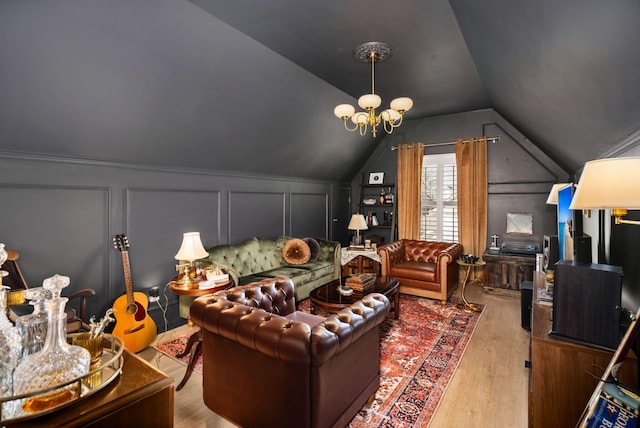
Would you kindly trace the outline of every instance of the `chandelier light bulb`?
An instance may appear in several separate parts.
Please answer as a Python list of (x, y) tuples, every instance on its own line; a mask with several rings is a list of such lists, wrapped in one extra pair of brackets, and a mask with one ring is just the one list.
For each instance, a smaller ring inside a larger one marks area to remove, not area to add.
[(336, 106), (334, 110), (334, 114), (339, 118), (345, 120), (350, 117), (355, 113), (355, 109), (352, 105), (346, 104), (341, 104), (337, 106)]
[(413, 104), (412, 98), (404, 97), (393, 99), (390, 104), (391, 109), (398, 111), (401, 114), (407, 111), (412, 108)]
[(378, 108), (382, 103), (381, 97), (375, 94), (367, 94), (360, 97), (358, 101), (358, 105), (362, 108), (366, 110)]
[(386, 121), (392, 123), (400, 119), (401, 119), (401, 115), (398, 111), (391, 109), (387, 109), (381, 113), (381, 118)]
[(361, 111), (356, 113), (351, 116), (351, 119), (353, 123), (360, 126), (363, 125), (367, 125), (368, 113)]

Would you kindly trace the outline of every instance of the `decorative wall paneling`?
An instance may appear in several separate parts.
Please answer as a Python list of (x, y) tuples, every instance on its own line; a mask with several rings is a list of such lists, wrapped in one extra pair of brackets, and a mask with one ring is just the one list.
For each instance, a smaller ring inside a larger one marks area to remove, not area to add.
[[(58, 273), (70, 276), (72, 289), (94, 287), (99, 297), (89, 304), (90, 314), (103, 314), (116, 298), (125, 292), (121, 255), (113, 248), (112, 239), (115, 234), (125, 233), (131, 242), (129, 252), (134, 290), (147, 293), (151, 287), (160, 287), (161, 304), (165, 304), (164, 294), (168, 299), (166, 316), (169, 329), (185, 322), (178, 315), (178, 298), (164, 286), (176, 273), (174, 256), (178, 249), (184, 232), (196, 230), (200, 232), (205, 246), (238, 242), (252, 236), (302, 235), (330, 239), (331, 213), (339, 208), (332, 205), (334, 190), (340, 183), (323, 182), (291, 178), (252, 176), (229, 173), (171, 170), (83, 160), (0, 154), (0, 197), (3, 203), (0, 225), (0, 242), (21, 252), (20, 262), (30, 286), (39, 286), (45, 277)], [(156, 303), (151, 303), (148, 311), (162, 332), (165, 327), (164, 315)]]

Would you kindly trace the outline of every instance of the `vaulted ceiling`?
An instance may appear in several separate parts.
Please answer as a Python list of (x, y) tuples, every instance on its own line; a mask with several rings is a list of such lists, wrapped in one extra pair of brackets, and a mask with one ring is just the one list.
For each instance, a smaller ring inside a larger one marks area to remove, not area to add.
[(335, 180), (348, 179), (375, 147), (373, 139), (346, 132), (332, 112), (336, 103), (353, 103), (370, 88), (369, 66), (353, 59), (352, 48), (366, 41), (385, 41), (394, 47), (392, 58), (376, 66), (376, 91), (385, 103), (398, 96), (410, 96), (415, 101), (408, 120), (492, 107), (553, 159), (570, 171), (626, 142), (640, 129), (640, 3), (636, 0), (482, 0), (323, 1), (301, 0), (161, 0), (99, 1), (52, 0), (45, 2), (11, 0), (0, 2), (0, 151), (94, 159), (169, 167), (242, 172)]

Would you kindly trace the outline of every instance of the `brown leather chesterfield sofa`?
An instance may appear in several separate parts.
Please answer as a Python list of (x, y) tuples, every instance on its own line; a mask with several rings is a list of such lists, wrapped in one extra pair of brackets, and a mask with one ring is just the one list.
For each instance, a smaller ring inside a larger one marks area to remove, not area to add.
[(381, 258), (381, 275), (389, 275), (398, 279), (400, 284), (399, 291), (403, 293), (437, 299), (444, 305), (448, 299), (458, 287), (459, 267), (455, 262), (463, 253), (463, 246), (457, 243), (426, 241), (402, 239), (378, 247), (378, 253)]
[(191, 320), (201, 327), (203, 349), (203, 394), (205, 404), (216, 413), (245, 428), (256, 427), (345, 427), (367, 400), (373, 397), (379, 385), (379, 324), (383, 321), (390, 308), (389, 300), (381, 294), (371, 293), (353, 305), (327, 318), (296, 311), (293, 284), (288, 277), (279, 276), (272, 279), (268, 279), (197, 298), (190, 308)]

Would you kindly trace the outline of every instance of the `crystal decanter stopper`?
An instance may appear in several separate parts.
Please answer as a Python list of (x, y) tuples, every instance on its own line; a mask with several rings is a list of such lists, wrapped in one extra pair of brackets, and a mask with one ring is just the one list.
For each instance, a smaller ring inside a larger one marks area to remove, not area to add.
[[(66, 344), (66, 322), (65, 305), (68, 299), (60, 296), (60, 291), (69, 284), (69, 277), (55, 275), (43, 281), (43, 287), (51, 292), (52, 298), (46, 303), (48, 326), (46, 340), (43, 349), (27, 356), (20, 362), (14, 372), (14, 394), (32, 393), (57, 386), (78, 378), (88, 373), (90, 365), (90, 353), (82, 347)], [(81, 393), (81, 382), (74, 383), (21, 400), (20, 410), (26, 414), (45, 410), (79, 397)]]
[(22, 358), (41, 350), (44, 345), (47, 333), (48, 317), (46, 309), (45, 296), (46, 290), (41, 287), (24, 290), (25, 297), (34, 308), (32, 313), (19, 317), (16, 321), (16, 326), (22, 338)]

